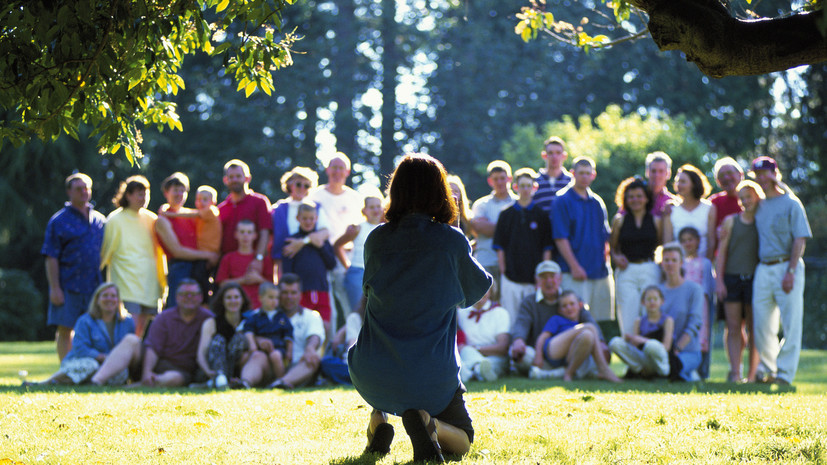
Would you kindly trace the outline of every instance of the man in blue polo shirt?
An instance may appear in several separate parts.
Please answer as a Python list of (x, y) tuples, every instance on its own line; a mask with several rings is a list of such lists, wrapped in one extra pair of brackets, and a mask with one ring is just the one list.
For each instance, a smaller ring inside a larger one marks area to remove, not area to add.
[(573, 161), (572, 170), (574, 179), (571, 184), (559, 192), (552, 206), (553, 237), (560, 257), (559, 263), (562, 270), (562, 289), (574, 291), (589, 307), (591, 313), (597, 321), (614, 319), (614, 306), (613, 283), (608, 260), (608, 240), (610, 232), (605, 204), (601, 198), (589, 188), (595, 178), (596, 172), (594, 161), (586, 157), (578, 157)]
[(89, 201), (91, 196), (92, 180), (86, 174), (76, 173), (66, 178), (65, 183), (67, 194), (69, 200), (61, 210), (54, 214), (48, 222), (41, 254), (45, 256), (45, 265), (49, 290), (49, 306), (47, 324), (57, 326), (56, 343), (58, 356), (61, 361), (71, 348), (74, 323), (87, 310), (90, 298), (96, 288), (102, 281), (99, 264), (105, 218), (102, 214), (94, 210)]

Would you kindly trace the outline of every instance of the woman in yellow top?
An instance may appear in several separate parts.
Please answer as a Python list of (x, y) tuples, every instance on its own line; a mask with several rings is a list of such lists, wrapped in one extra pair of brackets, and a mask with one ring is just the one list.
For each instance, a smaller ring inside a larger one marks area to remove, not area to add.
[(134, 175), (122, 182), (118, 192), (112, 200), (118, 208), (107, 217), (101, 253), (101, 268), (107, 267), (107, 281), (113, 282), (120, 290), (122, 300), (127, 310), (136, 318), (136, 334), (141, 338), (148, 322), (157, 312), (159, 301), (163, 296), (166, 287), (165, 276), (165, 259), (154, 232), (154, 227), (157, 216), (146, 208), (149, 201), (149, 182), (144, 176)]

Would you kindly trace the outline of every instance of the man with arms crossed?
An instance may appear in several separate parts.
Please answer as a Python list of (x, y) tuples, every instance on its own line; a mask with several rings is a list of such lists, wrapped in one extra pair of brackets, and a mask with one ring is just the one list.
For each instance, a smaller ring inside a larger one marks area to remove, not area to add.
[[(321, 206), (327, 216), (329, 229), (329, 240), (332, 245), (345, 233), (349, 225), (362, 223), (362, 215), (361, 211), (364, 201), (363, 196), (345, 184), (347, 179), (351, 172), (351, 162), (344, 153), (338, 152), (327, 163), (325, 170), (329, 183), (319, 186), (309, 194), (308, 198)], [(342, 312), (345, 318), (351, 311), (345, 285), (345, 269), (344, 264), (337, 260), (336, 267), (330, 273), (331, 301), (331, 322), (335, 331), (337, 320), (337, 310)], [(351, 249), (346, 249), (346, 254), (350, 253)]]

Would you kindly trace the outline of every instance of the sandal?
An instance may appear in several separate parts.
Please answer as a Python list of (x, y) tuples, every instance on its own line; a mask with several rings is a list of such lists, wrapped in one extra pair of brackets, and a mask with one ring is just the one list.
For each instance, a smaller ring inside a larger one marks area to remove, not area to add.
[(436, 426), (433, 416), (427, 425), (423, 422), (422, 417), (418, 410), (410, 409), (404, 412), (402, 416), (402, 421), (407, 433), (411, 439), (414, 453), (414, 462), (430, 461), (441, 463), (444, 461), (438, 441), (434, 439), (432, 435), (436, 433)]
[(372, 434), (370, 431), (370, 427), (368, 427), (367, 434), (368, 444), (365, 450), (366, 453), (385, 455), (390, 452), (390, 445), (394, 436), (394, 429), (392, 425), (388, 423), (379, 423)]

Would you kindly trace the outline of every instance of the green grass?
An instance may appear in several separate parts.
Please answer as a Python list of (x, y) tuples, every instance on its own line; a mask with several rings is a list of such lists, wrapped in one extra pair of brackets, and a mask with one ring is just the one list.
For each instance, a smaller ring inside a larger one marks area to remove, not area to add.
[[(827, 352), (805, 351), (794, 389), (780, 389), (776, 386), (734, 385), (723, 383), (726, 368), (721, 351), (715, 353), (711, 383), (681, 384), (635, 382), (618, 385), (594, 381), (568, 383), (510, 378), (494, 383), (470, 383), (466, 401), (473, 417), (477, 436), (470, 453), (459, 462), (464, 464), (629, 463), (804, 463), (827, 464)], [(199, 393), (182, 390), (107, 390), (92, 388), (19, 388), (18, 370), (28, 370), (30, 379), (43, 379), (58, 367), (51, 343), (0, 343), (0, 463), (141, 463), (164, 464), (171, 463), (384, 464), (409, 463), (413, 453), (398, 417), (390, 420), (397, 430), (391, 454), (384, 458), (360, 457), (369, 409), (353, 389), (344, 387), (307, 389), (288, 392), (261, 390)]]

